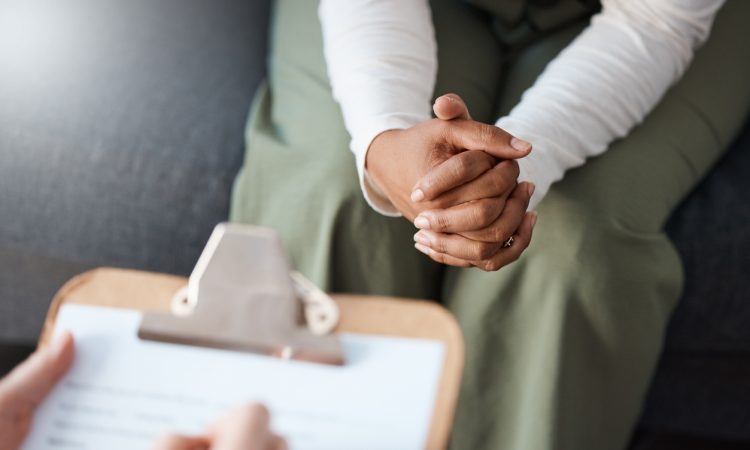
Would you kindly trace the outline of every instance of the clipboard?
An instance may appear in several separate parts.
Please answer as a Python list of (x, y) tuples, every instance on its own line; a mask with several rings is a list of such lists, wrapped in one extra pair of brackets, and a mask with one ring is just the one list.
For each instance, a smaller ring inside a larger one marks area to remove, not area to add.
[[(332, 298), (338, 308), (338, 322), (332, 331), (399, 337), (429, 339), (442, 342), (446, 350), (426, 447), (430, 449), (441, 449), (447, 447), (458, 395), (464, 357), (463, 338), (457, 323), (451, 314), (435, 302), (385, 297), (342, 294), (333, 294)], [(40, 346), (47, 345), (52, 336), (58, 311), (65, 303), (139, 310), (147, 314), (158, 313), (170, 313), (173, 309), (174, 298), (184, 291), (189, 279), (171, 275), (105, 267), (88, 271), (69, 280), (55, 295), (48, 311), (39, 341)]]

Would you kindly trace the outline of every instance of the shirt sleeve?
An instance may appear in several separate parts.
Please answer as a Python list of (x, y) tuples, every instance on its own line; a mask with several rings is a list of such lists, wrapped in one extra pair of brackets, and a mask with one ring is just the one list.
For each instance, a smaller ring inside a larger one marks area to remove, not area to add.
[(681, 77), (692, 59), (694, 50), (707, 38), (715, 15), (723, 0), (603, 0), (601, 12), (593, 17), (588, 28), (547, 65), (543, 73), (507, 116), (499, 119), (495, 125), (533, 144), (534, 152), (519, 161), (521, 172), (519, 179), (534, 182), (537, 187), (529, 208), (534, 208), (548, 191), (551, 184), (563, 178), (565, 171), (583, 164), (587, 158), (603, 153), (614, 140), (623, 137), (651, 111), (671, 85)]
[[(533, 144), (531, 155), (519, 160), (521, 171), (520, 180), (533, 182), (537, 185), (530, 209), (538, 204), (554, 182), (561, 179), (567, 170), (584, 164), (587, 158), (603, 153), (614, 140), (623, 137), (649, 113), (672, 84), (681, 77), (692, 59), (694, 50), (707, 38), (714, 17), (724, 0), (602, 0), (602, 12), (594, 16), (585, 31), (554, 59), (508, 115), (499, 119), (496, 125)], [(366, 151), (374, 137), (389, 129), (407, 128), (430, 118), (430, 103), (437, 71), (436, 43), (427, 0), (322, 0), (319, 9), (329, 76), (335, 98), (341, 106), (346, 127), (352, 137), (351, 149), (355, 155), (363, 192), (369, 204), (383, 214), (397, 216), (398, 212), (368, 178), (365, 168)]]
[(369, 179), (365, 170), (365, 158), (369, 145), (377, 135), (387, 130), (408, 128), (431, 118), (431, 103), (437, 72), (437, 48), (428, 0), (321, 0), (318, 14), (321, 19), (325, 57), (334, 97), (341, 106), (346, 128), (351, 136), (350, 147), (355, 156), (361, 185), (366, 200), (377, 211), (385, 215), (396, 216), (401, 215)]

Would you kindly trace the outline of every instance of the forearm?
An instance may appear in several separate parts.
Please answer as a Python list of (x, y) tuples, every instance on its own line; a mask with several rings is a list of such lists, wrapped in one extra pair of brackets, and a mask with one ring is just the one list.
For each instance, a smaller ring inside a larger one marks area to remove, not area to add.
[(716, 12), (723, 2), (719, 0), (639, 0), (605, 1), (602, 12), (594, 17), (589, 27), (549, 65), (531, 88), (525, 92), (520, 103), (505, 117), (499, 119), (496, 124), (514, 135), (532, 142), (534, 150), (531, 155), (519, 161), (522, 179), (534, 182), (537, 188), (531, 203), (531, 209), (543, 198), (552, 183), (561, 179), (567, 170), (582, 165), (587, 158), (602, 154), (615, 139), (623, 137), (651, 111), (672, 83), (680, 78), (691, 61), (694, 49), (705, 40)]
[(365, 196), (373, 207), (384, 214), (399, 215), (395, 208), (366, 180), (365, 165), (367, 149), (376, 136), (386, 130), (407, 128), (430, 119), (430, 102), (433, 92), (437, 69), (436, 44), (429, 6), (426, 0), (321, 0), (319, 12), (323, 33), (325, 55), (334, 96), (341, 106), (346, 128), (352, 137), (351, 149), (355, 156)]

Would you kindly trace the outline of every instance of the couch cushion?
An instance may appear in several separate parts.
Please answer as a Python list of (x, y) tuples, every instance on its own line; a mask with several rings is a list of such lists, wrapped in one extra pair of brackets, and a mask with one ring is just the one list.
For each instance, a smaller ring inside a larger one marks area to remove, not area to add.
[(666, 349), (679, 351), (738, 352), (750, 355), (750, 244), (750, 125), (747, 125), (729, 152), (672, 217), (668, 226), (668, 231), (683, 259), (686, 277), (683, 296), (669, 327)]

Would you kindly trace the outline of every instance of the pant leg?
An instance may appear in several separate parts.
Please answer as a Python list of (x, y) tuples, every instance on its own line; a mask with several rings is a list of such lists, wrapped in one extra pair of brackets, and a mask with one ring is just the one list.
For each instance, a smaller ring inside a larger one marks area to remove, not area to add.
[[(269, 75), (266, 85), (257, 93), (247, 127), (245, 163), (234, 185), (230, 220), (273, 227), (279, 232), (296, 266), (321, 287), (327, 290), (424, 298), (438, 298), (443, 268), (413, 249), (414, 227), (406, 220), (383, 217), (369, 208), (360, 191), (353, 156), (348, 148), (349, 138), (338, 106), (332, 97), (323, 54), (322, 39), (315, 1), (278, 0), (275, 5), (272, 27)], [(454, 62), (440, 67), (438, 92), (450, 90), (465, 96), (475, 115), (491, 120), (495, 110), (500, 61), (485, 56), (499, 50), (488, 21), (472, 8), (453, 0), (434, 0), (434, 20), (442, 58)], [(467, 31), (460, 40), (454, 27)], [(467, 48), (484, 50), (471, 56)]]
[[(453, 439), (453, 448), (524, 449), (624, 449), (639, 415), (642, 402), (661, 349), (666, 325), (683, 286), (680, 259), (663, 231), (664, 221), (728, 146), (746, 116), (750, 102), (750, 50), (745, 44), (750, 37), (744, 22), (750, 15), (750, 3), (731, 0), (719, 15), (710, 41), (700, 50), (688, 72), (655, 109), (627, 138), (613, 144), (607, 153), (568, 173), (564, 180), (554, 185), (539, 207), (539, 218), (532, 245), (518, 262), (495, 273), (451, 268), (446, 275), (445, 298), (464, 330), (467, 347), (467, 363)], [(506, 98), (518, 99), (522, 88), (532, 82), (544, 65), (533, 55), (554, 53), (568, 44), (571, 34), (568, 29), (527, 50), (510, 73)]]

